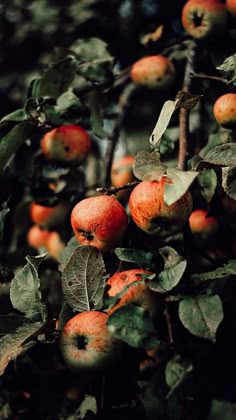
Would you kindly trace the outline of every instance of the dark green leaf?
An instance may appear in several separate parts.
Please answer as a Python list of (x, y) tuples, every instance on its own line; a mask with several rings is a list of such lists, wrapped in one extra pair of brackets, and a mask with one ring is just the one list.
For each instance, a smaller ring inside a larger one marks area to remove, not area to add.
[(179, 308), (179, 316), (182, 323), (188, 331), (194, 335), (211, 340), (214, 343), (216, 339), (216, 333), (218, 328), (220, 324), (223, 319), (223, 310), (222, 303), (219, 296), (210, 296), (198, 295), (200, 296), (188, 297), (180, 301)]
[(148, 284), (151, 290), (162, 293), (168, 292), (178, 285), (185, 271), (187, 264), (186, 260), (171, 247), (168, 246), (161, 248), (160, 247), (159, 251), (164, 261), (164, 269), (155, 280), (150, 280)]
[(19, 109), (3, 117), (0, 122), (1, 123), (5, 121), (21, 122), (25, 120), (26, 118), (25, 112), (23, 108), (21, 109)]
[(6, 203), (4, 203), (4, 204), (0, 210), (0, 239), (2, 239), (5, 223), (6, 217), (10, 210), (6, 205)]
[(28, 321), (29, 320), (25, 317), (17, 315), (0, 315), (0, 335), (13, 334), (19, 326), (23, 325), (24, 323)]
[(93, 37), (89, 37), (91, 38), (84, 38), (78, 39), (72, 44), (71, 49), (81, 61), (85, 62), (94, 60), (95, 59), (103, 59), (110, 58), (111, 56), (108, 50), (108, 46), (106, 42), (99, 38)]
[(153, 269), (155, 265), (153, 261), (153, 254), (150, 252), (142, 250), (129, 248), (115, 248), (115, 253), (120, 260), (122, 261), (131, 262), (136, 264), (140, 267), (144, 267), (145, 269), (149, 270)]
[(72, 236), (72, 237), (67, 244), (60, 254), (58, 259), (59, 265), (58, 267), (61, 272), (63, 271), (71, 256), (76, 248), (80, 246), (80, 245), (78, 241), (75, 236)]
[(234, 143), (228, 143), (217, 146), (209, 151), (205, 156), (204, 161), (215, 165), (226, 166), (236, 166), (236, 144)]
[(217, 67), (217, 68), (229, 82), (235, 85), (236, 83), (236, 54), (232, 54), (234, 55), (227, 57), (221, 65)]
[(233, 199), (236, 200), (236, 167), (225, 167), (223, 168), (222, 169), (222, 186), (226, 194)]
[(22, 144), (28, 139), (29, 139), (33, 132), (34, 125), (29, 121), (25, 121), (18, 124), (9, 131), (5, 137), (0, 140), (0, 175), (2, 175), (8, 163), (13, 156)]
[(210, 280), (214, 280), (223, 278), (227, 276), (236, 275), (236, 260), (231, 260), (227, 263), (222, 267), (219, 267), (216, 269), (212, 271), (201, 273), (192, 274), (191, 279), (193, 281), (199, 283), (204, 282)]
[(90, 113), (91, 125), (93, 133), (98, 137), (102, 138), (106, 138), (106, 134), (103, 127), (103, 119), (101, 111), (101, 102), (102, 98), (101, 97), (101, 93), (97, 90), (95, 89), (89, 94), (88, 99), (88, 106), (90, 110)]
[(145, 151), (141, 151), (136, 155), (135, 160), (133, 166), (133, 172), (135, 176), (135, 177), (141, 180), (147, 180), (151, 181), (156, 180), (160, 180), (166, 172), (166, 166), (161, 163), (159, 153), (155, 151), (151, 152)]
[(212, 400), (211, 405), (210, 412), (208, 418), (208, 420), (234, 420), (236, 417), (236, 403), (233, 403), (228, 401), (224, 401)]
[(93, 309), (100, 310), (103, 303), (103, 293), (105, 286), (105, 280), (106, 270), (102, 254), (94, 247), (85, 245), (77, 247), (74, 251), (64, 269), (62, 275), (62, 287), (63, 293), (68, 304), (75, 310), (80, 312)]
[(132, 347), (139, 348), (151, 349), (158, 345), (159, 342), (156, 337), (156, 331), (147, 311), (140, 307), (130, 304), (122, 306), (115, 311), (109, 316), (107, 324), (109, 329), (113, 336), (123, 341)]
[(164, 202), (169, 206), (170, 206), (181, 198), (186, 192), (194, 181), (198, 175), (198, 172), (194, 171), (183, 171), (176, 168), (168, 168), (165, 176), (173, 182), (166, 182), (164, 189)]
[(40, 264), (47, 254), (44, 254), (36, 257), (28, 256), (26, 257), (27, 263), (15, 276), (11, 283), (10, 293), (10, 297), (13, 307), (21, 312), (25, 313), (26, 317), (32, 320), (36, 321), (41, 320), (45, 321), (47, 317), (47, 311), (45, 306), (41, 300), (40, 281), (38, 275), (38, 269)]
[(183, 383), (192, 371), (193, 370), (193, 366), (191, 362), (185, 359), (181, 358), (181, 356), (177, 355), (176, 355), (167, 363), (165, 373), (166, 382), (170, 388), (170, 392), (168, 393), (168, 397)]
[(75, 77), (77, 68), (76, 61), (70, 57), (52, 65), (44, 74), (41, 78), (34, 80), (32, 88), (32, 98), (48, 97), (57, 98), (65, 92), (69, 88)]
[(210, 202), (214, 195), (216, 190), (217, 184), (217, 176), (214, 170), (212, 169), (206, 169), (199, 173), (197, 180), (199, 184), (200, 188), (201, 195), (205, 198), (208, 203)]
[(42, 323), (38, 322), (32, 323), (29, 322), (17, 328), (14, 334), (10, 334), (3, 336), (0, 340), (0, 375), (3, 374), (10, 361), (15, 360), (24, 350), (24, 343), (30, 340), (33, 335), (42, 327)]

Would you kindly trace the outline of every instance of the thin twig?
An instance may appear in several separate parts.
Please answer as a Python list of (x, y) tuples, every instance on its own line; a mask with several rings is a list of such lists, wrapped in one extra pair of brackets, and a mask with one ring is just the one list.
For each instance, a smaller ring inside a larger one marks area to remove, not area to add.
[(165, 311), (164, 309), (164, 314), (166, 319), (168, 331), (169, 337), (169, 343), (172, 347), (174, 343), (174, 340), (172, 326), (171, 318), (169, 309), (168, 304), (166, 301)]
[(198, 73), (192, 72), (191, 75), (192, 78), (204, 79), (213, 80), (223, 83), (227, 85), (231, 84), (230, 83), (227, 79), (217, 76), (209, 75), (202, 73)]
[(115, 149), (119, 139), (121, 127), (122, 127), (124, 115), (126, 110), (129, 105), (130, 97), (136, 87), (131, 83), (126, 86), (126, 87), (120, 97), (118, 105), (117, 116), (113, 129), (111, 133), (108, 138), (108, 144), (105, 158), (104, 171), (104, 183), (105, 187), (110, 187), (110, 176), (113, 159)]
[[(184, 108), (180, 108), (179, 127), (180, 132), (179, 145), (178, 168), (184, 170), (186, 169), (187, 147), (187, 142), (189, 131), (189, 110)], [(196, 52), (196, 43), (190, 40), (188, 50), (187, 59), (183, 84), (182, 91), (190, 93), (190, 89), (191, 85), (193, 69)]]
[(115, 194), (121, 190), (128, 189), (133, 187), (139, 184), (141, 182), (139, 181), (135, 181), (128, 183), (121, 186), (115, 187), (109, 187), (101, 188), (103, 187), (96, 188), (96, 191), (100, 193), (105, 193), (103, 194), (110, 195)]

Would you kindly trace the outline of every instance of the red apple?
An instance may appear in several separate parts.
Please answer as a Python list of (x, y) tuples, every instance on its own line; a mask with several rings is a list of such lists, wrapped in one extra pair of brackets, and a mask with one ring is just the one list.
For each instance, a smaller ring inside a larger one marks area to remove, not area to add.
[(234, 17), (236, 17), (236, 0), (226, 0), (226, 7), (229, 13)]
[(182, 10), (182, 24), (185, 29), (193, 38), (201, 40), (202, 39), (214, 38), (221, 35), (226, 28), (227, 20), (227, 15), (226, 6), (219, 0), (188, 0), (184, 6)]
[(108, 317), (108, 314), (96, 311), (86, 311), (76, 315), (67, 322), (62, 331), (60, 339), (60, 348), (66, 365), (72, 370), (86, 372), (103, 371), (112, 366), (120, 357), (122, 348), (122, 344), (117, 340), (113, 338), (106, 325)]
[(165, 89), (171, 86), (174, 80), (175, 76), (175, 68), (172, 62), (168, 58), (161, 55), (150, 56), (144, 57), (135, 62), (132, 67), (130, 73), (131, 80), (137, 85), (139, 85), (154, 89)]
[(56, 161), (76, 164), (78, 165), (83, 163), (87, 157), (91, 147), (91, 138), (87, 131), (81, 127), (76, 125), (69, 125), (65, 126), (61, 126), (51, 130), (44, 135), (41, 141), (41, 148), (43, 153), (47, 159)]
[(63, 203), (59, 204), (55, 206), (46, 206), (35, 203), (37, 202), (32, 202), (29, 209), (31, 220), (36, 224), (44, 228), (50, 229), (53, 228), (65, 220), (66, 216), (67, 216), (68, 206)]
[(195, 233), (202, 234), (207, 237), (213, 234), (218, 230), (219, 226), (218, 220), (213, 216), (207, 217), (208, 212), (206, 210), (202, 209), (197, 209), (192, 212), (189, 218), (189, 223), (192, 233)]
[[(144, 309), (149, 311), (150, 315), (153, 317), (155, 317), (160, 307), (160, 295), (153, 291), (149, 289), (147, 283), (143, 282), (142, 274), (148, 275), (152, 274), (151, 272), (143, 269), (132, 269), (120, 272), (116, 272), (106, 283), (111, 287), (108, 291), (108, 295), (112, 297), (124, 291), (124, 293), (116, 305), (108, 311), (109, 315), (122, 306), (131, 303), (135, 305), (140, 306)], [(131, 286), (125, 291), (126, 286), (130, 285), (135, 282), (138, 282)]]
[(49, 232), (49, 235), (45, 244), (49, 254), (51, 255), (51, 257), (57, 260), (58, 260), (59, 257), (61, 253), (65, 247), (65, 243), (62, 240), (58, 232), (54, 231), (53, 232)]
[(185, 224), (187, 222), (192, 210), (192, 197), (190, 192), (188, 191), (176, 202), (169, 206), (166, 205), (164, 201), (164, 186), (167, 181), (164, 177), (159, 181), (143, 181), (135, 187), (131, 193), (129, 201), (129, 205), (131, 216), (138, 227), (150, 235), (158, 236), (164, 238), (180, 230)]
[(43, 247), (45, 247), (49, 236), (50, 234), (50, 232), (45, 229), (41, 228), (37, 225), (32, 225), (34, 226), (31, 226), (27, 233), (27, 241), (30, 246), (37, 249)]
[(79, 202), (73, 209), (71, 215), (71, 224), (75, 235), (81, 245), (90, 245), (95, 247), (102, 252), (106, 252), (115, 248), (122, 239), (127, 228), (128, 222), (128, 217), (124, 208), (114, 196), (100, 195), (102, 196), (97, 196), (86, 198)]
[(219, 97), (215, 102), (213, 108), (213, 113), (215, 118), (218, 123), (219, 124), (226, 128), (235, 128), (236, 126), (236, 93), (228, 93)]
[[(111, 169), (111, 180), (112, 186), (117, 187), (128, 184), (135, 180), (135, 177), (132, 170), (135, 157), (131, 155), (125, 155), (119, 159), (114, 162)], [(116, 196), (121, 202), (126, 203), (129, 197), (131, 191), (130, 187), (129, 189), (120, 190), (116, 195)]]

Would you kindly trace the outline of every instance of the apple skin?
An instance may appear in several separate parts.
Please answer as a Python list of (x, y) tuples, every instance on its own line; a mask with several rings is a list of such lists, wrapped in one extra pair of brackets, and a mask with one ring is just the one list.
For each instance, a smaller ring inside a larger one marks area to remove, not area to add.
[(86, 198), (79, 202), (73, 209), (71, 215), (71, 225), (75, 235), (81, 245), (90, 245), (95, 247), (102, 252), (106, 252), (115, 248), (122, 239), (127, 228), (128, 224), (128, 217), (122, 204), (113, 196), (102, 195), (100, 196), (95, 196)]
[(215, 102), (213, 108), (213, 113), (216, 120), (220, 125), (226, 128), (235, 128), (236, 126), (236, 93), (228, 93), (219, 97)]
[(112, 308), (108, 310), (108, 314), (111, 314), (119, 308), (124, 305), (132, 303), (133, 304), (141, 307), (146, 310), (148, 310), (152, 318), (156, 318), (157, 314), (159, 313), (160, 307), (160, 295), (152, 291), (145, 282), (143, 284), (143, 279), (140, 274), (152, 274), (151, 272), (143, 269), (132, 269), (114, 273), (112, 277), (107, 281), (107, 285), (111, 287), (108, 291), (108, 296), (112, 297), (122, 292), (126, 286), (131, 285), (132, 283), (140, 281), (140, 284), (137, 283), (129, 287), (127, 290), (121, 297), (117, 304), (115, 304)]
[(189, 223), (192, 233), (196, 233), (203, 234), (206, 236), (210, 236), (210, 235), (215, 233), (218, 231), (219, 225), (218, 220), (213, 216), (207, 217), (208, 212), (206, 210), (202, 209), (195, 209), (191, 214), (189, 218)]
[(46, 133), (41, 140), (40, 146), (43, 153), (47, 159), (70, 164), (75, 164), (79, 165), (83, 163), (86, 159), (89, 153), (91, 146), (91, 138), (87, 131), (81, 127), (76, 125), (68, 125), (66, 126), (61, 126), (53, 129)]
[(161, 238), (165, 238), (170, 235), (180, 230), (180, 228), (184, 226), (188, 219), (192, 211), (192, 197), (190, 192), (188, 191), (176, 202), (169, 206), (164, 203), (164, 186), (167, 181), (165, 177), (158, 181), (143, 181), (135, 187), (131, 193), (129, 201), (130, 214), (133, 220), (138, 227), (149, 235), (158, 236)]
[(27, 233), (27, 241), (30, 246), (37, 249), (42, 247), (44, 246), (45, 247), (49, 236), (50, 234), (50, 232), (45, 229), (41, 228), (37, 225), (34, 225), (30, 227)]
[(51, 257), (57, 260), (58, 260), (59, 257), (61, 253), (65, 247), (65, 243), (62, 240), (58, 232), (54, 231), (53, 232), (49, 232), (49, 236), (47, 237), (46, 244), (45, 244), (49, 254), (50, 254)]
[[(125, 155), (119, 159), (114, 162), (113, 163), (111, 170), (111, 180), (112, 186), (117, 187), (133, 182), (135, 179), (132, 168), (134, 163), (135, 157), (131, 155)], [(127, 202), (130, 195), (131, 189), (131, 188), (128, 189), (121, 190), (116, 193), (116, 195), (117, 199), (123, 203)]]
[(227, 21), (227, 13), (225, 5), (219, 0), (188, 0), (184, 6), (182, 10), (182, 24), (187, 33), (189, 34), (194, 38), (200, 40), (214, 38), (221, 35), (224, 31), (226, 27)]
[(135, 62), (131, 68), (130, 73), (130, 77), (134, 84), (147, 87), (153, 89), (165, 89), (171, 86), (175, 78), (175, 68), (172, 62), (168, 58), (161, 55), (150, 56), (144, 57)]
[(236, 17), (236, 0), (226, 0), (226, 7), (228, 11), (232, 16), (232, 17)]
[(123, 345), (117, 339), (113, 338), (107, 327), (108, 314), (97, 311), (86, 311), (76, 315), (68, 321), (64, 327), (60, 337), (60, 348), (66, 365), (75, 372), (101, 372), (111, 367), (121, 356)]
[(64, 221), (67, 215), (68, 210), (68, 206), (63, 203), (52, 207), (46, 206), (41, 205), (34, 202), (32, 202), (29, 207), (30, 217), (32, 221), (42, 227), (47, 229), (51, 229), (59, 224)]

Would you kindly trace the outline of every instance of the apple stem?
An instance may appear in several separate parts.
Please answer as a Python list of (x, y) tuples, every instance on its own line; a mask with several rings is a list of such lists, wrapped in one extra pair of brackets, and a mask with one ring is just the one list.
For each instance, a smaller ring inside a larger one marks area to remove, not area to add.
[[(187, 149), (187, 141), (189, 130), (189, 110), (184, 107), (180, 108), (179, 125), (180, 136), (179, 141), (179, 145), (178, 168), (184, 170), (186, 169)], [(191, 84), (192, 80), (192, 76), (197, 46), (195, 41), (189, 41), (187, 49), (188, 52), (187, 57), (183, 84), (182, 91), (190, 93)]]

